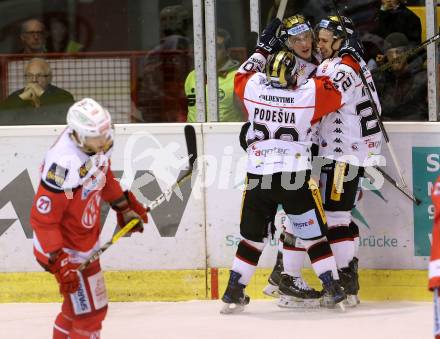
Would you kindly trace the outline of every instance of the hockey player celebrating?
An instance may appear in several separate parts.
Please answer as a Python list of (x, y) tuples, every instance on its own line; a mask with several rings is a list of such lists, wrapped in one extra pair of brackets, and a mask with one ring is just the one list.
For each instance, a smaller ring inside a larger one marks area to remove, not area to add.
[(100, 337), (101, 324), (106, 315), (108, 303), (104, 279), (98, 259), (81, 272), (76, 269), (99, 247), (100, 221), (100, 209), (102, 200), (110, 203), (113, 209), (117, 211), (119, 227), (133, 219), (140, 219), (135, 231), (143, 231), (142, 222), (147, 222), (147, 211), (136, 199), (131, 192), (123, 192), (118, 182), (114, 177), (110, 167), (110, 156), (113, 144), (113, 131), (109, 112), (92, 99), (86, 98), (70, 106), (67, 116), (67, 127), (46, 154), (42, 167), (41, 180), (32, 206), (30, 222), (34, 231), (34, 253), (37, 260), (45, 270), (53, 274), (58, 282), (63, 299), (62, 308), (55, 321), (53, 333), (53, 339), (94, 339)]
[[(262, 292), (269, 296), (278, 297), (281, 293), (279, 305), (283, 307), (295, 307), (307, 305), (307, 299), (311, 299), (311, 304), (313, 305), (320, 293), (308, 286), (302, 277), (301, 272), (306, 254), (306, 251), (300, 240), (296, 238), (292, 235), (292, 231), (288, 228), (287, 233), (282, 233), (280, 237), (279, 246), (276, 263), (268, 279), (268, 284)], [(281, 28), (281, 36), (287, 37), (286, 44), (287, 49), (295, 55), (297, 64), (296, 72), (298, 85), (305, 83), (315, 72), (320, 62), (320, 55), (316, 51), (314, 39), (314, 33), (310, 24), (302, 14), (297, 14), (283, 20)], [(292, 284), (296, 285), (295, 289), (303, 290), (304, 300), (297, 302), (298, 298), (290, 299), (290, 287)], [(312, 126), (312, 142), (316, 142), (313, 138), (317, 133), (315, 129), (318, 124), (317, 122)], [(288, 219), (285, 225), (289, 228)]]
[[(355, 41), (355, 31), (353, 23), (349, 18), (342, 16), (343, 26), (337, 16), (330, 16), (320, 21), (317, 28), (318, 47), (324, 60), (317, 70), (316, 77), (327, 76), (332, 78), (335, 85), (348, 99), (344, 106), (323, 118), (320, 124), (320, 139), (319, 156), (327, 159), (321, 173), (321, 191), (329, 229), (327, 236), (337, 263), (341, 282), (348, 296), (348, 301), (351, 306), (355, 306), (358, 302), (357, 295), (359, 287), (357, 275), (357, 259), (354, 259), (355, 245), (353, 239), (355, 235), (349, 227), (351, 220), (351, 212), (354, 207), (359, 181), (363, 174), (365, 167), (374, 165), (380, 153), (382, 136), (379, 125), (372, 109), (372, 104), (369, 99), (360, 77), (351, 67), (346, 66), (338, 55), (347, 46), (344, 44), (344, 27), (349, 38), (345, 42)], [(377, 107), (380, 113), (380, 104), (373, 80), (364, 60), (360, 59), (360, 64)]]
[[(311, 122), (319, 119), (324, 115), (336, 110), (344, 104), (344, 94), (335, 88), (329, 78), (313, 79), (295, 89), (297, 64), (293, 54), (281, 50), (283, 43), (275, 34), (281, 22), (276, 18), (262, 33), (256, 52), (241, 66), (235, 77), (235, 91), (249, 114), (250, 127), (246, 136), (248, 159), (246, 187), (243, 198), (240, 228), (240, 232), (243, 238), (239, 243), (230, 274), (228, 285), (222, 298), (224, 305), (221, 313), (234, 313), (243, 310), (250, 298), (243, 292), (254, 272), (269, 235), (273, 232), (273, 223), (278, 204), (282, 205), (291, 222), (294, 235), (302, 240), (312, 263), (313, 268), (323, 284), (324, 290), (331, 296), (334, 303), (338, 304), (345, 300), (345, 293), (337, 281), (336, 263), (325, 235), (327, 226), (320, 199), (320, 194), (316, 183), (310, 178), (311, 162), (310, 156), (311, 136)], [(350, 54), (356, 56), (355, 46), (347, 45), (346, 49), (341, 49), (340, 54), (344, 55), (342, 64), (348, 64), (356, 70), (360, 67)]]

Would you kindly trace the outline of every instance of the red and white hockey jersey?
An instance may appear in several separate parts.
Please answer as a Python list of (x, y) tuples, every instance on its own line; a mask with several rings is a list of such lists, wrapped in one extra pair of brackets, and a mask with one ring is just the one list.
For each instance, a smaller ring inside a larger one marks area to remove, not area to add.
[[(342, 59), (339, 57), (324, 60), (317, 70), (316, 76), (326, 76), (330, 77), (335, 85), (341, 92), (344, 99), (345, 105), (333, 113), (328, 115), (321, 120), (320, 128), (319, 155), (328, 158), (333, 159), (359, 166), (371, 166), (378, 160), (377, 157), (381, 153), (382, 135), (379, 125), (373, 112), (370, 101), (364, 88), (360, 77), (351, 67), (341, 64)], [(370, 72), (362, 60), (361, 65), (379, 113), (381, 112), (381, 108), (376, 89)]]
[(282, 172), (293, 172), (311, 169), (311, 156), (310, 152), (311, 140), (311, 123), (317, 121), (323, 116), (338, 109), (343, 105), (343, 99), (340, 92), (333, 85), (329, 77), (314, 78), (307, 81), (302, 85), (293, 89), (281, 89), (272, 87), (268, 82), (265, 74), (261, 72), (265, 68), (266, 58), (258, 53), (254, 53), (240, 68), (235, 77), (235, 85), (234, 89), (247, 111), (251, 125), (246, 135), (248, 158), (247, 172), (260, 175)]
[[(305, 83), (308, 79), (315, 75), (318, 65), (312, 62), (307, 61), (297, 56), (296, 55), (296, 60), (298, 64), (297, 69), (297, 85), (301, 85)], [(311, 139), (313, 144), (319, 144), (319, 122), (315, 122), (312, 126)], [(312, 57), (316, 62), (316, 63), (320, 62), (321, 58), (319, 54), (317, 54)]]
[(41, 179), (32, 207), (30, 222), (34, 232), (34, 252), (38, 260), (43, 264), (47, 264), (49, 254), (62, 248), (72, 256), (72, 262), (81, 263), (95, 250), (99, 247), (100, 220), (101, 200), (112, 201), (120, 198), (123, 193), (118, 181), (114, 177), (110, 168), (109, 158), (111, 149), (104, 154), (88, 155), (79, 149), (69, 135), (71, 131), (67, 128), (60, 136), (54, 145), (48, 150), (42, 166)]
[(434, 208), (434, 222), (433, 224), (432, 235), (431, 254), (429, 266), (429, 287), (431, 290), (435, 288), (440, 288), (440, 176), (434, 185), (431, 195)]

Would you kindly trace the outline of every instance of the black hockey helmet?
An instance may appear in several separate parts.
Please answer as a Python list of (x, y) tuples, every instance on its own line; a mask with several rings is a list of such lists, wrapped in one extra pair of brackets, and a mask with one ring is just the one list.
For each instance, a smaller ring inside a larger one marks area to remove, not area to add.
[(266, 76), (268, 81), (272, 87), (279, 88), (286, 88), (294, 83), (295, 79), (294, 75), (295, 75), (297, 64), (295, 56), (290, 52), (284, 51), (280, 51), (272, 55), (271, 55), (266, 65)]
[[(338, 16), (328, 16), (321, 20), (317, 26), (317, 32), (321, 29), (325, 29), (333, 32), (334, 39), (344, 38), (345, 34), (343, 26), (342, 26)], [(355, 31), (355, 27), (353, 22), (349, 17), (342, 16), (341, 19), (342, 19), (348, 36), (354, 35)]]

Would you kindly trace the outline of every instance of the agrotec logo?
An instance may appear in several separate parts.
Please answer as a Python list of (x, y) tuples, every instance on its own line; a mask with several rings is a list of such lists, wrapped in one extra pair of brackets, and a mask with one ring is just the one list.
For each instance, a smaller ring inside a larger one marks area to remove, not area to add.
[[(18, 219), (27, 239), (32, 239), (32, 229), (29, 223), (31, 209), (35, 192), (34, 188), (27, 170), (24, 170), (0, 190), (0, 211), (6, 204), (11, 203), (17, 217), (12, 219), (8, 218), (0, 218), (0, 238)], [(180, 186), (180, 191), (173, 192), (171, 197), (151, 212), (151, 216), (161, 237), (174, 237), (176, 233), (192, 191), (191, 180), (188, 180)], [(144, 200), (152, 201), (158, 197), (162, 192), (157, 179), (150, 171), (135, 171), (135, 181), (139, 178), (148, 178), (147, 183), (135, 189), (144, 196)], [(108, 215), (109, 209), (108, 204), (103, 204), (103, 208), (101, 214), (101, 224), (103, 225)], [(113, 171), (115, 177), (120, 178), (124, 171)]]

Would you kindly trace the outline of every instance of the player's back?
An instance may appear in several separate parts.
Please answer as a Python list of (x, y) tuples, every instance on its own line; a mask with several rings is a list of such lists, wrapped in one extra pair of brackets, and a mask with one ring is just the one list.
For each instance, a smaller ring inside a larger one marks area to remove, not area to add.
[(256, 73), (249, 79), (244, 92), (243, 102), (248, 112), (251, 126), (247, 134), (249, 161), (248, 169), (251, 173), (260, 174), (274, 173), (284, 171), (298, 171), (310, 168), (311, 122), (315, 112), (315, 84), (313, 80), (307, 81), (303, 86), (292, 89), (273, 88), (267, 81), (264, 73)]

